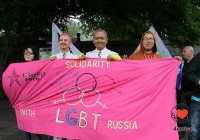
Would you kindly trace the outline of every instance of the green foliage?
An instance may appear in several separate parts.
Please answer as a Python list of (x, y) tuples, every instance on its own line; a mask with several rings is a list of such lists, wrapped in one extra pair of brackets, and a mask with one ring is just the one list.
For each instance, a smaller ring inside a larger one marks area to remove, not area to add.
[(156, 19), (153, 19), (152, 22), (156, 28), (157, 31), (166, 39), (170, 41), (171, 45), (171, 46), (182, 49), (185, 45), (194, 45), (198, 43), (200, 36), (199, 28), (198, 27), (200, 23), (199, 17), (200, 13), (194, 5), (188, 0), (181, 1), (180, 0), (176, 0), (172, 1), (166, 1), (164, 5), (165, 5), (165, 7), (161, 7), (165, 15), (161, 14), (156, 18), (160, 20), (160, 22), (156, 22)]
[[(51, 37), (51, 23), (55, 22), (62, 31), (68, 31), (74, 37), (76, 37), (76, 33), (81, 31), (75, 23), (70, 24), (69, 19), (71, 16), (81, 18), (81, 28), (86, 36), (90, 36), (93, 31), (99, 28), (105, 29), (108, 33), (110, 40), (138, 40), (144, 31), (148, 30), (152, 24), (161, 37), (170, 41), (174, 47), (181, 47), (185, 44), (194, 44), (198, 42), (199, 38), (199, 10), (200, 2), (197, 0), (151, 0), (147, 1), (143, 0), (130, 0), (122, 1), (118, 0), (102, 1), (98, 0), (94, 1), (88, 0), (73, 0), (67, 1), (63, 0), (57, 1), (53, 0), (49, 1), (43, 0), (37, 0), (33, 1), (27, 0), (22, 1), (18, 0), (13, 0), (11, 1), (1, 1), (0, 6), (0, 29), (5, 30), (4, 37), (2, 41), (2, 46), (8, 45), (6, 46), (11, 50), (15, 51), (14, 47), (20, 48), (27, 44), (35, 44), (38, 39), (45, 39)], [(12, 44), (8, 39), (12, 38)]]
[[(163, 40), (165, 39), (169, 40), (172, 46), (176, 47), (181, 49), (185, 45), (192, 45), (196, 44), (199, 40), (200, 36), (199, 28), (200, 22), (200, 14), (198, 6), (200, 6), (200, 2), (197, 0), (151, 0), (147, 1), (141, 0), (134, 0), (118, 1), (120, 0), (113, 1), (109, 1), (109, 3), (101, 0), (99, 7), (95, 7), (91, 8), (93, 12), (89, 13), (83, 13), (81, 17), (82, 27), (83, 31), (85, 31), (86, 35), (90, 35), (93, 31), (99, 28), (105, 29), (108, 33), (110, 40), (132, 40), (141, 38), (142, 33), (149, 29), (152, 24), (156, 30)], [(84, 1), (84, 5), (89, 5), (88, 1)]]
[[(90, 0), (69, 0), (71, 1), (62, 0), (58, 1), (54, 0), (36, 0), (32, 1), (28, 0), (20, 1), (22, 0), (10, 0), (8, 1), (0, 1), (0, 56), (0, 73), (9, 63), (18, 61), (21, 57), (21, 49), (28, 44), (36, 44), (37, 40), (46, 39), (51, 37), (51, 26), (52, 22), (56, 23), (62, 31), (68, 31), (75, 39), (78, 32), (87, 36), (91, 36), (94, 31), (99, 28), (105, 29), (108, 32), (109, 40), (137, 40), (141, 38), (142, 33), (149, 29), (152, 24), (162, 39), (170, 40), (171, 46), (181, 48), (185, 45), (192, 45), (198, 43), (200, 36), (200, 31), (199, 27), (200, 23), (200, 4), (199, 0), (138, 0), (124, 0), (126, 1), (116, 0), (103, 1), (98, 0), (94, 1)], [(70, 17), (80, 18), (81, 23), (70, 23)], [(79, 26), (81, 25), (82, 32), (80, 31)]]
[[(68, 31), (76, 39), (76, 33), (79, 32), (87, 36), (91, 36), (94, 31), (99, 28), (105, 29), (108, 32), (109, 40), (137, 40), (141, 38), (142, 33), (149, 29), (152, 24), (162, 39), (166, 39), (170, 41), (171, 45), (180, 49), (186, 45), (193, 45), (199, 42), (200, 36), (200, 0), (123, 0), (125, 1), (117, 0), (111, 0), (107, 1), (97, 0), (94, 1), (90, 0), (34, 0), (1, 0), (0, 3), (0, 71), (1, 75), (8, 65), (13, 62), (18, 62), (22, 56), (22, 48), (28, 44), (36, 44), (37, 40), (47, 39), (51, 37), (51, 33), (52, 21), (63, 31)], [(70, 17), (75, 17), (80, 19), (81, 23), (77, 24), (73, 23), (70, 24)], [(80, 32), (79, 26), (81, 25), (82, 32)]]
[[(24, 1), (18, 0), (11, 0), (5, 1), (0, 1), (0, 29), (1, 33), (0, 38), (0, 71), (1, 75), (8, 65), (11, 63), (20, 61), (22, 57), (22, 48), (28, 44), (36, 44), (37, 40), (42, 39), (46, 39), (51, 37), (51, 30), (52, 22), (55, 22), (57, 25), (63, 25), (63, 23), (67, 23), (69, 18), (71, 14), (76, 14), (76, 12), (73, 13), (71, 8), (75, 8), (72, 6), (70, 6), (68, 2), (63, 0), (59, 1), (34, 0), (35, 1), (25, 0)], [(62, 28), (64, 27), (60, 26), (62, 30)]]
[[(106, 30), (108, 34), (109, 40), (120, 41), (132, 40), (136, 40), (140, 39), (142, 33), (147, 30), (148, 30), (150, 26), (147, 22), (146, 24), (140, 20), (136, 19), (132, 16), (130, 15), (126, 15), (127, 20), (122, 20), (117, 17), (118, 16), (109, 17), (107, 16), (95, 18), (95, 23), (94, 25), (90, 25), (85, 22), (82, 19), (81, 24), (82, 22), (81, 28), (85, 34), (87, 36), (91, 36), (94, 31), (100, 28)], [(136, 28), (139, 26), (140, 26), (140, 28)]]
[(49, 57), (53, 54), (51, 53), (53, 52), (50, 51), (46, 52), (46, 54), (47, 58), (51, 58)]
[[(67, 24), (68, 29), (68, 33), (73, 37), (71, 38), (77, 38), (77, 33), (81, 33), (82, 32), (80, 28), (79, 23), (78, 21), (72, 21), (72, 19), (68, 25)], [(82, 38), (81, 40), (83, 40)]]

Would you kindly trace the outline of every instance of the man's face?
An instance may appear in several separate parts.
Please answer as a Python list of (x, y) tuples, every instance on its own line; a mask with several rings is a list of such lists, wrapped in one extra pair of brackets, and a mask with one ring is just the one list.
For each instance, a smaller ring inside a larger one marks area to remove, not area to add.
[(154, 45), (154, 39), (153, 35), (149, 33), (150, 34), (145, 34), (143, 38), (143, 43), (144, 51), (147, 52), (152, 52)]
[(182, 51), (182, 55), (184, 59), (188, 60), (190, 57), (192, 55), (190, 50), (189, 47), (184, 47)]
[(71, 39), (68, 35), (61, 35), (59, 40), (59, 44), (61, 49), (69, 49), (69, 46), (72, 44)]
[(106, 46), (107, 42), (108, 44), (108, 39), (103, 32), (96, 32), (94, 38), (93, 39), (93, 43), (98, 50), (103, 50)]

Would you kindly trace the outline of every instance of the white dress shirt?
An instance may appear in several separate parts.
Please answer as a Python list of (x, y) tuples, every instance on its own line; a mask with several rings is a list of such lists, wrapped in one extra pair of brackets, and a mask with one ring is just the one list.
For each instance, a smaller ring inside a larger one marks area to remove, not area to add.
[[(69, 51), (66, 53), (66, 57), (64, 58), (77, 58), (77, 55), (75, 55), (69, 52)], [(63, 58), (63, 54), (65, 54), (61, 52), (52, 56), (56, 56), (58, 58)]]
[[(71, 54), (69, 50), (66, 54), (66, 57), (64, 58), (77, 58), (77, 55), (72, 54), (72, 52)], [(57, 57), (55, 58), (61, 59), (59, 58), (63, 58), (63, 54), (65, 53), (60, 52), (60, 53), (53, 55), (50, 57), (55, 56)], [(62, 140), (62, 138), (58, 137), (53, 137), (53, 140)]]
[[(110, 50), (105, 47), (102, 51), (101, 49), (101, 58), (107, 58), (109, 54), (117, 54), (117, 55), (119, 54)], [(92, 51), (86, 53), (86, 57), (91, 58), (98, 58), (98, 56), (99, 50), (96, 49)]]

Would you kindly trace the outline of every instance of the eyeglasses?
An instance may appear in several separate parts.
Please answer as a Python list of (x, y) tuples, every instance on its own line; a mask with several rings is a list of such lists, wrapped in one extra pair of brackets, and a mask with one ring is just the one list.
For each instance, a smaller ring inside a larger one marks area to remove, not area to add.
[(33, 53), (31, 52), (25, 52), (24, 55), (33, 55)]
[(154, 38), (143, 38), (143, 41), (149, 41), (153, 42), (154, 40)]

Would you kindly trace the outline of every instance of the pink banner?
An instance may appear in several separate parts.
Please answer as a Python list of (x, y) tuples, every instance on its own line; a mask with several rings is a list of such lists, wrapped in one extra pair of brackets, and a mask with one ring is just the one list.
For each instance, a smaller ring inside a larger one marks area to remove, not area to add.
[(15, 110), (19, 129), (34, 133), (45, 134), (58, 137), (79, 139), (84, 140), (145, 140), (149, 139), (154, 140), (178, 140), (178, 133), (172, 129), (177, 126), (173, 118), (174, 114), (172, 111), (176, 104), (175, 99), (175, 86), (179, 62), (174, 59), (153, 60), (135, 61), (131, 60), (125, 61), (109, 61), (105, 59), (97, 59), (77, 60), (69, 59), (67, 60), (62, 59), (53, 61), (46, 60), (21, 63), (12, 63), (3, 74), (3, 87)]

